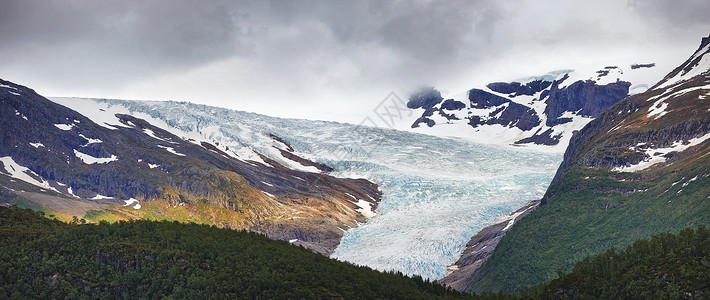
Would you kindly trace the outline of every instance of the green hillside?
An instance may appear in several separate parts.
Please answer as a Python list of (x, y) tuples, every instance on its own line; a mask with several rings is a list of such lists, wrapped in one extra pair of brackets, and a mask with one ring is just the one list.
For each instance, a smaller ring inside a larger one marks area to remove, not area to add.
[(670, 80), (697, 68), (708, 68), (697, 63), (704, 56), (710, 57), (710, 38), (705, 38), (694, 55), (653, 88), (643, 93), (626, 98), (609, 109), (574, 135), (567, 149), (561, 166), (537, 209), (517, 222), (501, 240), (491, 256), (474, 279), (472, 289), (479, 291), (496, 291), (517, 292), (524, 288), (556, 278), (559, 270), (570, 271), (575, 263), (588, 256), (599, 254), (612, 247), (623, 248), (637, 240), (647, 238), (660, 233), (676, 233), (685, 228), (710, 225), (710, 149), (710, 102), (706, 98), (710, 90), (710, 70), (695, 70), (698, 75), (677, 81)]
[(98, 224), (69, 224), (44, 218), (42, 213), (14, 207), (0, 207), (0, 299), (50, 299), (116, 298), (145, 299), (172, 298), (207, 299), (252, 298), (361, 299), (390, 298), (410, 299), (463, 298), (472, 297), (417, 278), (409, 278), (400, 274), (384, 273), (334, 260), (282, 241), (275, 241), (258, 234), (217, 228), (213, 226), (172, 222), (138, 221), (102, 222)]
[(700, 166), (660, 171), (653, 176), (641, 177), (634, 173), (621, 173), (599, 170), (576, 168), (568, 172), (564, 179), (549, 188), (557, 194), (550, 201), (516, 223), (501, 241), (481, 273), (485, 277), (475, 289), (479, 290), (516, 292), (525, 287), (542, 283), (556, 277), (559, 269), (569, 271), (575, 263), (588, 256), (600, 253), (612, 247), (622, 248), (638, 239), (646, 238), (661, 232), (678, 232), (684, 228), (710, 224), (710, 188), (710, 176), (710, 156), (706, 156)]
[(567, 298), (614, 299), (673, 299), (694, 298), (707, 299), (710, 295), (710, 230), (701, 225), (698, 230), (684, 229), (678, 235), (662, 234), (653, 237), (649, 240), (638, 240), (624, 250), (611, 249), (602, 254), (587, 258), (575, 265), (572, 272), (550, 282), (523, 292), (524, 298), (542, 299)]

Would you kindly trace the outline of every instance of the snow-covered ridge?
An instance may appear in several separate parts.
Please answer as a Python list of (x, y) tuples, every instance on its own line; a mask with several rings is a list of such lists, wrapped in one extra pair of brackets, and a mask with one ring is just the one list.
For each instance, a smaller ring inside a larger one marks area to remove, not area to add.
[(667, 79), (655, 88), (660, 89), (669, 87), (678, 83), (683, 82), (700, 75), (710, 72), (710, 44), (704, 38), (703, 42), (707, 44), (701, 47), (688, 59), (684, 65), (682, 65), (678, 73)]
[[(233, 122), (224, 124), (215, 120), (206, 123), (208, 116), (212, 119), (211, 110), (206, 112), (198, 111), (187, 120), (179, 122), (174, 119), (164, 118), (163, 112), (156, 109), (147, 109), (135, 105), (129, 101), (97, 99), (69, 98), (50, 98), (50, 100), (75, 110), (101, 126), (114, 130), (119, 127), (133, 127), (134, 124), (125, 124), (115, 115), (122, 114), (130, 115), (144, 120), (155, 126), (171, 133), (195, 144), (200, 145), (204, 142), (213, 145), (231, 157), (248, 163), (255, 162), (272, 167), (262, 159), (261, 154), (288, 168), (301, 171), (317, 173), (321, 172), (318, 168), (311, 166), (306, 166), (284, 157), (279, 150), (279, 144), (267, 136), (269, 132), (243, 126)], [(173, 143), (156, 135), (151, 129), (142, 130), (146, 135), (164, 142)], [(184, 156), (172, 147), (159, 145), (158, 146), (175, 155)], [(160, 107), (164, 104), (160, 102), (144, 102), (150, 104), (147, 108), (155, 108)], [(229, 128), (229, 132), (225, 133), (225, 128)]]
[[(457, 137), (488, 144), (512, 144), (541, 151), (564, 152), (573, 132), (579, 130), (592, 120), (599, 110), (594, 106), (607, 107), (612, 104), (606, 95), (617, 95), (624, 86), (621, 81), (632, 82), (627, 88), (628, 94), (621, 94), (614, 100), (618, 101), (625, 96), (645, 91), (662, 76), (653, 63), (645, 64), (609, 65), (595, 68), (558, 70), (539, 76), (525, 77), (508, 83), (502, 82), (491, 83), (468, 91), (443, 97), (434, 106), (427, 106), (431, 99), (415, 104), (414, 115), (417, 120), (405, 125), (413, 124), (411, 128), (400, 127), (406, 130), (439, 136)], [(558, 94), (554, 103), (550, 102), (556, 91), (563, 91), (576, 84), (575, 91), (580, 88), (585, 89), (578, 97), (595, 93), (596, 89), (607, 88), (609, 92), (599, 94), (602, 99), (558, 99), (574, 96), (573, 92)], [(560, 107), (564, 107), (568, 102), (575, 103), (582, 101), (599, 101), (598, 105), (586, 103), (576, 109), (559, 112)], [(551, 110), (548, 105), (555, 106)], [(476, 94), (470, 95), (475, 90)], [(507, 90), (512, 93), (502, 92)]]

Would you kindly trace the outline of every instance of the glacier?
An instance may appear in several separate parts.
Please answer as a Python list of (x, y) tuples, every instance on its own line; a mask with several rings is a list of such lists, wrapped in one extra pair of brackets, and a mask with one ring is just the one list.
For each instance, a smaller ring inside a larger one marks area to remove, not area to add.
[[(330, 174), (339, 177), (366, 178), (376, 183), (383, 193), (383, 198), (368, 221), (355, 228), (347, 230), (340, 244), (331, 257), (385, 271), (399, 271), (408, 275), (419, 275), (427, 279), (438, 279), (445, 276), (446, 267), (456, 261), (465, 245), (473, 234), (507, 215), (529, 201), (542, 197), (562, 158), (562, 153), (546, 152), (510, 146), (481, 144), (459, 138), (444, 138), (392, 129), (361, 126), (334, 122), (276, 118), (257, 114), (184, 102), (132, 101), (96, 99), (66, 98), (52, 100), (71, 108), (100, 107), (104, 110), (126, 112), (151, 122), (178, 129), (192, 137), (198, 135), (243, 159), (261, 161), (255, 151), (288, 166), (294, 162), (284, 160), (275, 146), (278, 142), (268, 136), (272, 134), (286, 141), (293, 147), (298, 155), (310, 160), (326, 164), (336, 170)], [(90, 112), (77, 110), (89, 117)]]

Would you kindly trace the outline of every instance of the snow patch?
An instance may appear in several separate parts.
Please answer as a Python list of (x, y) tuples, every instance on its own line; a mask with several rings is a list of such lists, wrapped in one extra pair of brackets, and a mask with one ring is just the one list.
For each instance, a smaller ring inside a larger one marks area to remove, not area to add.
[(274, 195), (264, 191), (262, 191), (264, 194), (272, 198), (276, 198), (275, 197)]
[(692, 178), (688, 181), (686, 182), (682, 185), (683, 188), (690, 184), (692, 182), (698, 179), (698, 176), (696, 176)]
[[(660, 95), (649, 98), (647, 101), (651, 101), (656, 100), (654, 104), (649, 108), (649, 112), (646, 117), (656, 116), (654, 119), (658, 119), (668, 113), (667, 109), (668, 103), (664, 101), (673, 98), (678, 97), (686, 93), (698, 90), (706, 90), (710, 89), (710, 85), (689, 88), (674, 92), (672, 88), (665, 91)], [(702, 94), (699, 98), (702, 99)]]
[(68, 187), (67, 190), (68, 193), (72, 196), (76, 198), (80, 198), (74, 194), (72, 188), (70, 187)]
[(67, 131), (71, 130), (74, 126), (74, 124), (54, 124), (58, 129), (62, 130)]
[(508, 221), (508, 223), (504, 229), (503, 230), (503, 231), (507, 231), (510, 227), (512, 227), (515, 222), (519, 216), (527, 211), (527, 209), (526, 209), (505, 217), (501, 219), (498, 223), (502, 223), (503, 222)]
[(78, 135), (83, 138), (88, 141), (87, 142), (84, 146), (84, 147), (89, 145), (91, 144), (98, 143), (102, 143), (103, 141), (99, 139), (95, 139), (89, 138), (83, 135), (84, 134), (80, 134)]
[(157, 145), (157, 147), (162, 148), (171, 153), (178, 156), (186, 156), (185, 154), (179, 153), (175, 151), (173, 147), (169, 147), (160, 145)]
[(102, 194), (98, 194), (92, 198), (90, 199), (92, 200), (96, 200), (109, 199), (113, 199), (113, 197), (109, 197), (101, 195)]
[[(699, 145), (710, 138), (710, 132), (700, 137), (688, 140), (688, 144), (684, 144), (683, 141), (675, 141), (670, 147), (664, 148), (650, 148), (641, 150), (649, 156), (637, 164), (628, 166), (624, 166), (613, 168), (612, 171), (623, 172), (635, 172), (644, 170), (656, 164), (664, 162), (668, 159), (664, 155), (673, 152), (681, 152), (693, 146)], [(643, 145), (643, 143), (634, 147), (630, 148), (635, 151), (638, 146)]]
[(655, 115), (654, 119), (657, 119), (667, 114), (669, 112), (665, 110), (668, 108), (668, 103), (664, 102), (661, 102), (664, 100), (659, 100), (649, 109), (649, 113), (647, 115), (649, 118)]
[(75, 149), (74, 148), (74, 153), (76, 157), (80, 159), (83, 163), (88, 164), (101, 164), (108, 163), (113, 161), (117, 161), (118, 159), (119, 158), (114, 155), (110, 155), (112, 156), (108, 158), (97, 158), (84, 153), (80, 152)]
[[(131, 207), (135, 209), (139, 209), (142, 207), (138, 200), (134, 198), (130, 198), (129, 200), (124, 200), (125, 203), (127, 203), (123, 206), (128, 206), (132, 205), (134, 206)], [(134, 205), (132, 204), (136, 204)]]
[(366, 219), (371, 219), (377, 214), (372, 211), (371, 204), (370, 202), (363, 200), (358, 200), (358, 202), (353, 203), (359, 207), (356, 211), (362, 214)]
[(90, 99), (74, 98), (48, 98), (49, 100), (72, 109), (86, 117), (98, 125), (108, 129), (115, 130), (119, 127), (130, 128), (130, 126), (123, 125), (116, 116), (116, 114), (130, 114), (129, 110), (122, 106), (114, 105), (110, 105), (107, 103), (99, 103)]
[(45, 180), (31, 170), (27, 168), (16, 163), (11, 157), (7, 156), (8, 157), (0, 157), (0, 161), (3, 165), (6, 172), (12, 177), (26, 182), (39, 187), (49, 189), (54, 191), (60, 193), (60, 192), (51, 186), (48, 181)]
[(37, 148), (42, 147), (46, 147), (43, 144), (38, 142), (39, 143), (30, 143), (31, 146)]
[(0, 83), (0, 88), (6, 88), (10, 89), (19, 90), (15, 87), (9, 86), (10, 85), (5, 85)]
[(153, 138), (157, 139), (161, 141), (172, 143), (172, 142), (162, 138), (156, 136), (154, 132), (150, 129), (144, 128), (143, 131), (144, 133)]

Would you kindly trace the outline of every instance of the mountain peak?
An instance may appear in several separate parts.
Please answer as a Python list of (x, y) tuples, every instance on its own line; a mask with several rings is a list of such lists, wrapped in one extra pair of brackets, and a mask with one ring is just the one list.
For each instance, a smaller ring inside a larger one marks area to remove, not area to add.
[(707, 37), (703, 37), (701, 41), (701, 46), (699, 47), (703, 48), (702, 47), (707, 45), (710, 44), (710, 33)]

